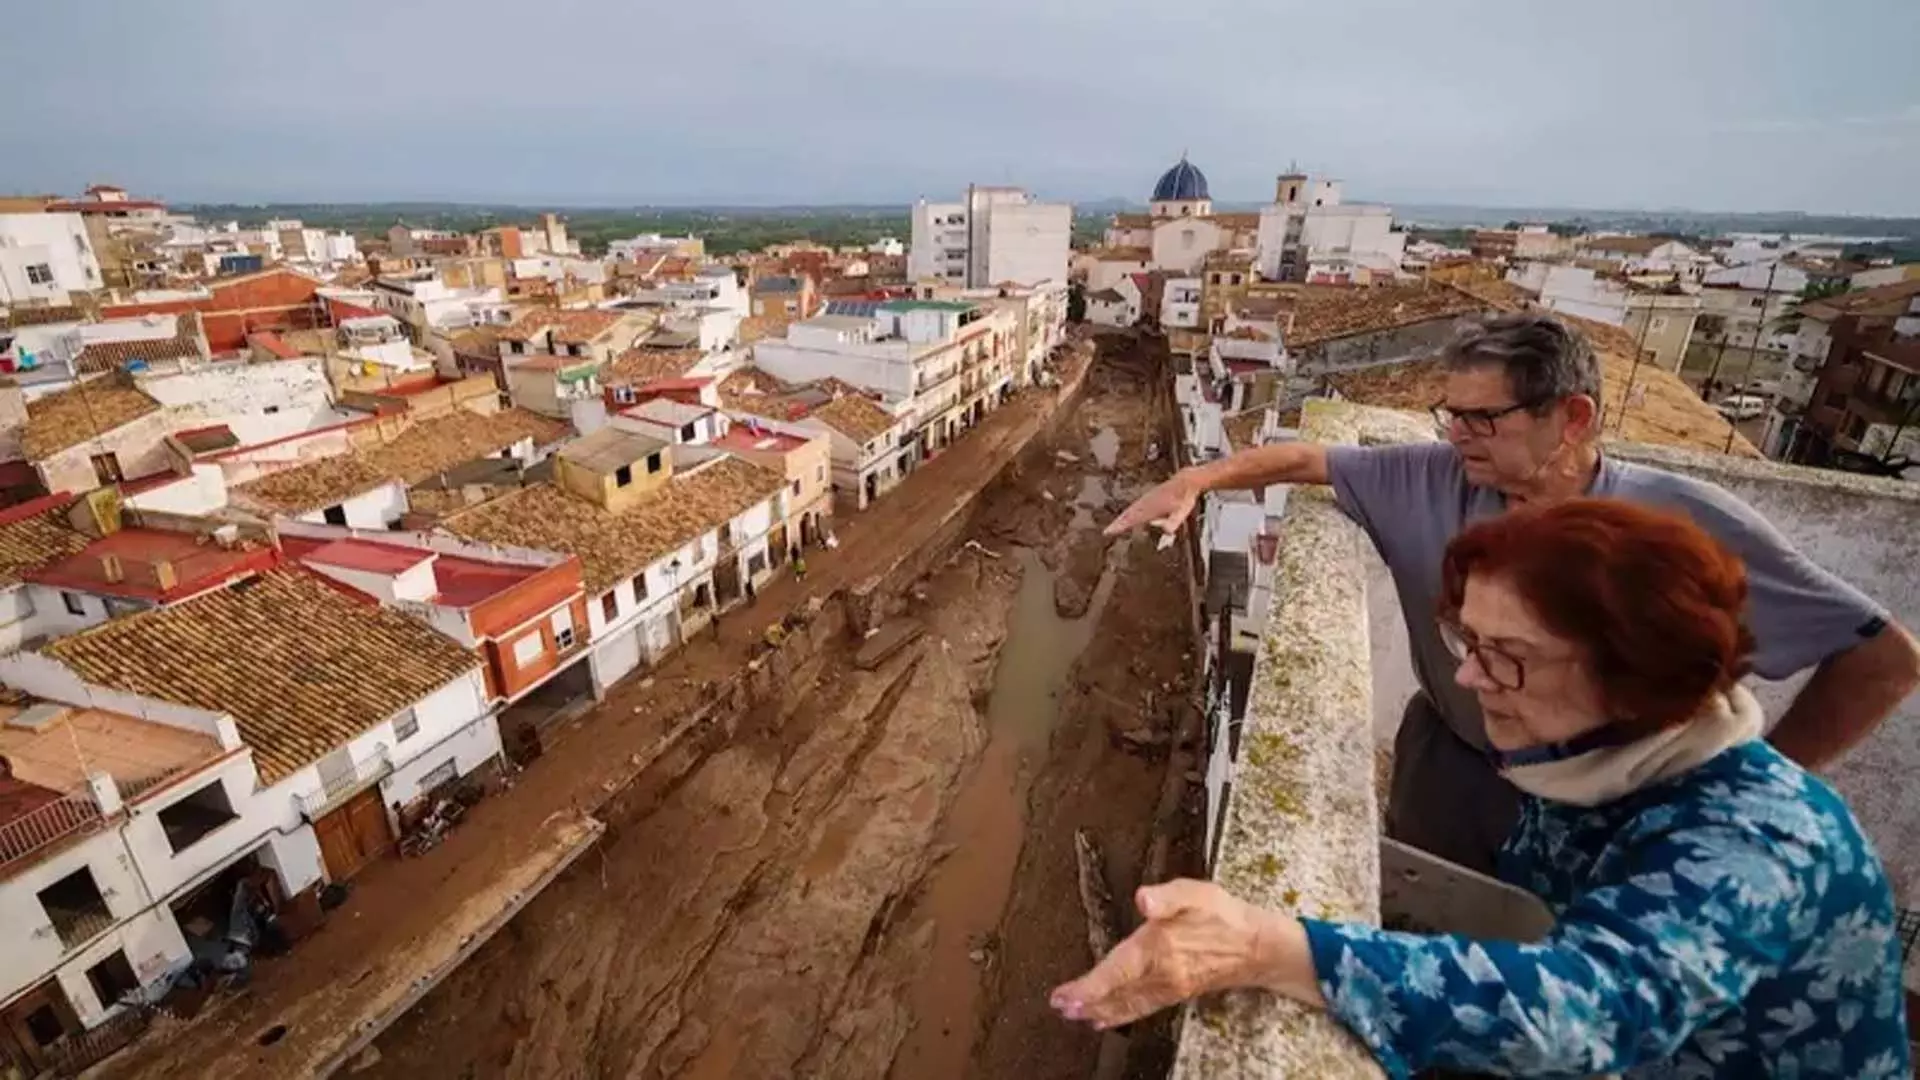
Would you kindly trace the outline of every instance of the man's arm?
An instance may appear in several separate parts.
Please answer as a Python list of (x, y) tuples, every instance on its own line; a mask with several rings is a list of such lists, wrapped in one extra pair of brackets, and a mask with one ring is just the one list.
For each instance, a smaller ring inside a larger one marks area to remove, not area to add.
[(1325, 484), (1329, 482), (1327, 447), (1319, 443), (1289, 442), (1254, 447), (1212, 462), (1185, 468), (1138, 499), (1105, 529), (1106, 536), (1119, 535), (1151, 523), (1165, 532), (1173, 532), (1187, 519), (1200, 496), (1208, 491), (1255, 489), (1278, 483), (1303, 484)]
[(1898, 624), (1888, 622), (1878, 633), (1821, 663), (1768, 737), (1770, 742), (1783, 754), (1810, 770), (1826, 766), (1864, 738), (1920, 685), (1920, 651), (1911, 635)]

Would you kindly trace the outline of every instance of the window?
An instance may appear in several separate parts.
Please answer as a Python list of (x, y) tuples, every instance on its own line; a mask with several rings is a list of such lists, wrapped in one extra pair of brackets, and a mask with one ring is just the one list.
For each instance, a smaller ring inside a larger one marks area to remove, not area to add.
[(77, 253), (83, 255), (87, 254), (88, 250), (86, 239), (83, 236), (75, 234), (72, 238)]
[(116, 950), (85, 971), (87, 979), (102, 1006), (109, 1009), (120, 1002), (122, 998), (140, 990), (140, 984), (123, 950)]
[(683, 442), (689, 442), (694, 440), (697, 435), (697, 429), (695, 423), (689, 422), (681, 426), (680, 431), (680, 437)]
[(748, 572), (750, 577), (757, 577), (767, 570), (767, 557), (765, 551), (750, 556), (748, 563)]
[(790, 482), (791, 493), (797, 497), (801, 492), (801, 482), (797, 479)]
[(649, 455), (647, 459), (647, 470), (650, 475), (659, 472), (662, 467), (662, 462), (661, 455), (657, 452)]
[(416, 711), (410, 707), (394, 721), (394, 729), (397, 742), (403, 742), (419, 733), (419, 723)]
[(516, 666), (523, 668), (538, 662), (546, 651), (544, 637), (536, 630), (525, 634), (515, 641), (513, 647), (513, 657)]
[(816, 483), (825, 483), (825, 474), (826, 470), (824, 465), (816, 465)]
[(517, 341), (509, 341), (509, 351), (514, 354), (524, 354), (526, 350), (524, 343)]
[(30, 264), (25, 267), (28, 283), (36, 285), (46, 285), (53, 283), (53, 276), (49, 264)]
[(1852, 439), (1857, 440), (1863, 436), (1867, 429), (1867, 424), (1863, 417), (1854, 416), (1848, 419), (1846, 427), (1847, 436)]
[(452, 782), (458, 776), (455, 760), (449, 759), (441, 765), (422, 776), (419, 787), (422, 794), (432, 792)]
[(37, 898), (64, 946), (69, 949), (77, 947), (112, 925), (113, 916), (89, 868), (84, 866), (37, 892)]
[(222, 783), (216, 780), (160, 811), (157, 817), (172, 851), (178, 854), (237, 817)]
[(696, 608), (705, 608), (711, 606), (711, 592), (709, 584), (704, 582), (697, 585), (695, 589), (693, 603)]
[(616, 486), (623, 487), (630, 485), (632, 480), (632, 469), (630, 465), (622, 465), (616, 469), (615, 474)]
[(64, 608), (70, 614), (84, 617), (86, 612), (83, 600), (78, 594), (63, 591), (61, 594)]
[(282, 408), (278, 405), (268, 405), (263, 410), (264, 413), (270, 415), (279, 413)]
[(323, 520), (329, 524), (343, 526), (347, 525), (347, 519), (344, 505), (335, 505), (326, 508), (323, 514)]
[(610, 590), (601, 597), (601, 607), (604, 620), (610, 622), (617, 618), (618, 612), (618, 599), (617, 594), (614, 590)]

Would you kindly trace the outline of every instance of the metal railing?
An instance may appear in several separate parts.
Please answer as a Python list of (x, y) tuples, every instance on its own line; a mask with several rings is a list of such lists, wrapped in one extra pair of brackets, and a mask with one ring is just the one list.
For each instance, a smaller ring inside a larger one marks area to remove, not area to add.
[(69, 793), (0, 825), (0, 871), (50, 845), (74, 836), (89, 834), (100, 829), (105, 819), (99, 805), (89, 793)]
[(320, 791), (296, 794), (296, 802), (307, 819), (316, 820), (348, 799), (391, 773), (394, 769), (389, 748), (382, 744), (373, 756), (355, 764), (347, 771), (330, 777), (323, 774)]

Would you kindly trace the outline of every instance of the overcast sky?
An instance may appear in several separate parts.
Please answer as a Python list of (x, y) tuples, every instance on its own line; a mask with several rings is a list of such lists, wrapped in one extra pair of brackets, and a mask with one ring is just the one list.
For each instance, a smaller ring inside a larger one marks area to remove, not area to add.
[(0, 114), (0, 190), (73, 192), (96, 180), (179, 201), (436, 199), (544, 202), (896, 202), (955, 194), (970, 181), (1023, 184), (1051, 198), (1145, 197), (1157, 175), (1186, 150), (1221, 200), (1264, 200), (1287, 163), (1346, 180), (1350, 197), (1401, 201), (1610, 208), (1777, 209), (1920, 215), (1920, 0), (1162, 0), (973, 0), (935, 5), (903, 0), (335, 0), (23, 0), (10, 6), (0, 52), (11, 100)]

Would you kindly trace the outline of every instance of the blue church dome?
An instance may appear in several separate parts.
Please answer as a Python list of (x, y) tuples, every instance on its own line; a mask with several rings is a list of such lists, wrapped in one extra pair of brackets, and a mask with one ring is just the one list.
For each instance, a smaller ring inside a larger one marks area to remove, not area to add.
[(1163, 174), (1154, 188), (1151, 201), (1204, 200), (1209, 198), (1207, 181), (1203, 173), (1183, 157), (1179, 162)]

